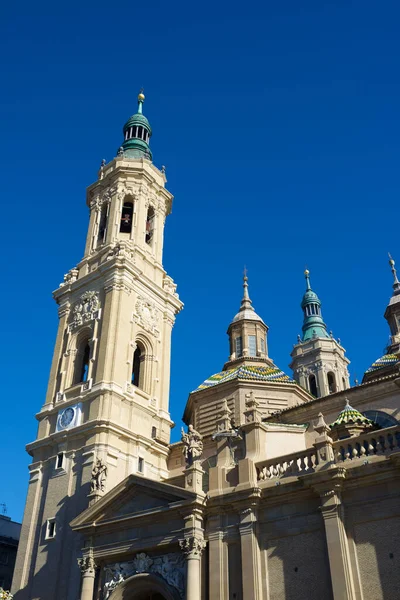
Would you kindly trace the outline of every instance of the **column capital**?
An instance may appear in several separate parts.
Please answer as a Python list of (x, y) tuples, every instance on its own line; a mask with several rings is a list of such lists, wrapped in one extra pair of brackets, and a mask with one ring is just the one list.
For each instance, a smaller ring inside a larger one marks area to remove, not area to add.
[(93, 554), (91, 551), (90, 554), (81, 558), (78, 559), (78, 565), (83, 575), (93, 575), (95, 574), (95, 570), (97, 566), (94, 560)]
[(179, 541), (180, 548), (186, 556), (187, 559), (196, 558), (200, 558), (202, 552), (206, 546), (206, 542), (204, 539), (195, 537), (187, 537)]
[(324, 518), (329, 518), (329, 516), (334, 516), (341, 505), (341, 494), (346, 476), (347, 470), (343, 467), (334, 467), (326, 471), (312, 474), (306, 476), (308, 480), (307, 483), (321, 498), (321, 504), (320, 509)]

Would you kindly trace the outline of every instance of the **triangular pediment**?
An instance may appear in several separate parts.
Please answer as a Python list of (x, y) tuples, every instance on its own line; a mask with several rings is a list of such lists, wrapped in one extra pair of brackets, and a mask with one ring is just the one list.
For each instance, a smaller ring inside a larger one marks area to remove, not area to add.
[(131, 475), (74, 519), (71, 523), (72, 529), (80, 529), (94, 524), (98, 525), (130, 516), (138, 516), (158, 509), (163, 510), (184, 504), (190, 504), (196, 497), (195, 493), (161, 482), (154, 481), (135, 475)]

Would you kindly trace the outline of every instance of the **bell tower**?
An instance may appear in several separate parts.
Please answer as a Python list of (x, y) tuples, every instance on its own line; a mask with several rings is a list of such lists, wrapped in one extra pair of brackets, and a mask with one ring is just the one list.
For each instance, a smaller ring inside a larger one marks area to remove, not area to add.
[[(84, 255), (79, 264), (68, 272), (53, 295), (59, 307), (59, 323), (45, 404), (36, 416), (38, 423), (37, 439), (26, 447), (32, 459), (28, 494), (13, 584), (16, 600), (71, 600), (79, 597), (79, 576), (71, 566), (80, 554), (79, 540), (73, 536), (68, 523), (103, 493), (111, 489), (132, 472), (158, 481), (168, 476), (167, 461), (172, 423), (169, 414), (169, 390), (171, 335), (175, 317), (183, 306), (176, 292), (176, 285), (162, 267), (164, 221), (171, 211), (172, 196), (166, 188), (166, 173), (153, 165), (149, 143), (152, 132), (149, 122), (143, 114), (144, 94), (138, 95), (138, 110), (123, 127), (124, 139), (116, 157), (108, 163), (103, 161), (96, 181), (87, 189), (87, 201), (90, 217)], [(103, 488), (91, 494), (92, 466), (100, 460), (104, 467)]]
[(301, 305), (304, 317), (302, 331), (303, 335), (298, 337), (298, 343), (294, 346), (291, 354), (292, 360), (290, 367), (293, 371), (295, 380), (315, 397), (322, 397), (346, 389), (350, 387), (348, 369), (349, 361), (345, 355), (345, 349), (341, 346), (340, 339), (335, 339), (332, 334), (328, 333), (321, 311), (321, 302), (318, 296), (311, 288), (309, 270), (304, 273), (306, 281), (306, 288)]

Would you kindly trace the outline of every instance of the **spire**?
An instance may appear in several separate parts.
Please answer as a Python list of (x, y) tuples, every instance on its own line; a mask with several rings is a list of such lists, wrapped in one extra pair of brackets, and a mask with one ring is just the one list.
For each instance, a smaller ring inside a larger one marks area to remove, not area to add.
[(152, 154), (149, 145), (150, 138), (152, 134), (151, 126), (148, 120), (143, 114), (143, 105), (145, 97), (142, 89), (138, 95), (138, 106), (137, 113), (131, 116), (129, 120), (125, 124), (123, 129), (124, 139), (122, 146), (124, 158), (146, 158), (152, 161)]
[(244, 267), (243, 282), (243, 295), (239, 311), (234, 317), (233, 322), (246, 319), (249, 320), (257, 320), (263, 322), (261, 318), (257, 314), (252, 306), (252, 302), (249, 296), (248, 285), (247, 269)]
[(303, 328), (302, 326), (303, 336), (302, 341), (306, 341), (314, 337), (319, 338), (328, 338), (330, 337), (327, 331), (326, 326), (322, 318), (321, 309), (321, 303), (316, 293), (312, 290), (310, 280), (310, 273), (308, 269), (305, 269), (304, 274), (306, 281), (306, 290), (302, 300), (301, 306), (303, 310), (304, 315)]
[(390, 265), (394, 280), (393, 287), (394, 291), (394, 295), (400, 294), (400, 282), (397, 276), (397, 272), (395, 266), (395, 262), (390, 253), (388, 254), (389, 258), (389, 265)]

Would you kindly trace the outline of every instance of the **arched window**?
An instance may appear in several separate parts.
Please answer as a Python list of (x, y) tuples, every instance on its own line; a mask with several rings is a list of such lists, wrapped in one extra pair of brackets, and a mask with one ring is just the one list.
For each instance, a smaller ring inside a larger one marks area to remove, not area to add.
[(344, 377), (342, 377), (342, 387), (344, 391), (346, 388), (346, 381)]
[(318, 397), (318, 393), (316, 379), (315, 375), (311, 374), (309, 377), (309, 390), (312, 395), (316, 397)]
[(154, 230), (154, 221), (155, 215), (154, 208), (150, 206), (147, 212), (146, 227), (146, 231), (145, 240), (147, 244), (151, 244), (153, 238)]
[(77, 384), (88, 380), (88, 376), (90, 356), (91, 351), (89, 341), (88, 339), (84, 339), (77, 349), (75, 361), (74, 371), (74, 375), (73, 384)]
[(337, 390), (336, 381), (334, 373), (330, 372), (327, 373), (327, 378), (329, 393), (335, 393)]
[(132, 366), (131, 383), (135, 386), (143, 390), (145, 386), (145, 369), (146, 351), (144, 346), (139, 342), (138, 342), (134, 353)]
[(105, 241), (106, 235), (108, 215), (108, 204), (103, 204), (100, 215), (98, 232), (97, 239), (97, 246), (101, 245)]
[(398, 425), (398, 421), (393, 417), (387, 413), (383, 411), (373, 410), (368, 410), (363, 412), (363, 415), (370, 419), (376, 423), (382, 428), (392, 427), (393, 426)]
[(132, 229), (133, 215), (133, 202), (129, 201), (125, 201), (123, 205), (121, 216), (120, 231), (121, 233), (125, 233), (130, 234)]

